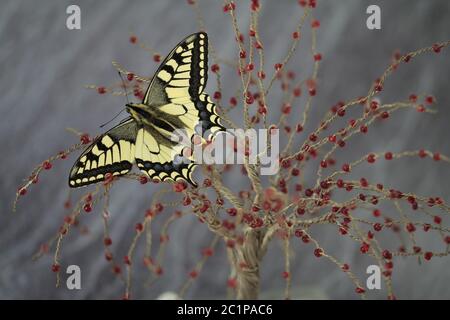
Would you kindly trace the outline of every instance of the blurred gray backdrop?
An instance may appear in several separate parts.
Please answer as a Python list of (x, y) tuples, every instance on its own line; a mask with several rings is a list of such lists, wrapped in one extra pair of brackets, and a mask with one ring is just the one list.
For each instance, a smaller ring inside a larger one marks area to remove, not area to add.
[[(76, 229), (64, 241), (62, 263), (81, 265), (83, 290), (75, 291), (55, 287), (54, 274), (50, 271), (51, 257), (47, 256), (36, 262), (31, 262), (31, 256), (57, 229), (65, 215), (63, 204), (68, 191), (67, 176), (75, 157), (54, 163), (54, 168), (42, 175), (39, 183), (19, 203), (17, 212), (13, 215), (11, 208), (16, 189), (36, 164), (77, 141), (65, 128), (72, 127), (95, 135), (102, 131), (98, 126), (120, 110), (125, 102), (123, 97), (103, 96), (83, 88), (85, 84), (109, 84), (119, 80), (111, 61), (116, 60), (137, 73), (150, 76), (157, 67), (146, 52), (130, 45), (128, 38), (131, 31), (164, 55), (186, 35), (198, 31), (195, 14), (185, 1), (4, 1), (0, 3), (1, 128), (0, 141), (2, 156), (0, 171), (0, 299), (46, 298), (83, 299), (120, 298), (124, 291), (123, 284), (112, 275), (103, 257), (102, 242), (102, 222), (99, 212), (83, 219), (91, 232), (81, 237)], [(395, 1), (363, 0), (319, 1), (315, 14), (321, 21), (317, 47), (324, 57), (319, 74), (319, 93), (314, 105), (310, 124), (315, 124), (333, 103), (366, 94), (371, 83), (387, 66), (395, 49), (404, 52), (450, 39), (450, 3), (446, 0), (420, 1), (401, 0)], [(382, 126), (377, 124), (364, 139), (355, 139), (341, 159), (355, 159), (371, 151), (429, 148), (450, 155), (449, 135), (450, 107), (449, 83), (450, 55), (445, 49), (442, 54), (420, 57), (389, 79), (382, 97), (383, 101), (401, 101), (413, 92), (433, 94), (438, 101), (438, 115), (422, 115), (415, 112), (401, 112)], [(149, 288), (141, 284), (147, 273), (138, 265), (133, 291), (133, 298), (154, 298), (166, 291), (177, 291), (200, 256), (200, 250), (211, 241), (211, 233), (193, 217), (186, 217), (172, 225), (163, 278)], [(410, 159), (386, 164), (382, 161), (355, 174), (364, 175), (371, 181), (380, 181), (397, 188), (450, 199), (450, 169), (443, 163)], [(319, 261), (313, 256), (311, 247), (295, 244), (293, 266), (294, 297), (343, 299), (357, 298), (351, 281), (327, 261)], [(450, 258), (435, 259), (419, 266), (416, 259), (395, 260), (394, 289), (398, 298), (450, 298)], [(149, 204), (148, 194), (159, 187), (147, 185), (146, 190), (135, 183), (124, 183), (114, 189), (111, 201), (111, 232), (118, 257), (125, 255), (133, 234), (134, 227)], [(296, 1), (263, 1), (260, 26), (269, 68), (287, 52), (290, 38), (301, 12)], [(211, 42), (221, 57), (235, 60), (236, 50), (230, 17), (222, 12), (222, 1), (199, 1)], [(221, 245), (189, 292), (187, 298), (223, 298), (226, 293), (225, 283), (229, 271)], [(354, 244), (336, 240), (336, 230), (322, 228), (316, 235), (327, 250), (351, 264), (358, 275), (362, 277), (369, 260), (360, 257)], [(263, 297), (281, 297), (284, 283), (280, 275), (284, 265), (279, 244), (275, 240), (263, 264)], [(70, 4), (80, 5), (82, 13), (82, 30), (70, 32), (66, 27), (66, 7)], [(366, 7), (377, 3), (382, 9), (382, 31), (371, 31), (366, 28)], [(305, 76), (311, 63), (307, 39), (300, 44), (304, 49), (289, 66)], [(235, 70), (224, 68), (223, 85), (227, 100), (235, 91)], [(238, 18), (242, 30), (247, 30), (249, 19), (248, 3), (238, 2)], [(424, 238), (423, 246), (442, 249), (438, 237)], [(386, 292), (370, 292), (370, 298), (386, 298)], [(208, 92), (215, 91), (215, 81), (209, 81)], [(235, 178), (229, 185), (238, 187), (240, 182)]]

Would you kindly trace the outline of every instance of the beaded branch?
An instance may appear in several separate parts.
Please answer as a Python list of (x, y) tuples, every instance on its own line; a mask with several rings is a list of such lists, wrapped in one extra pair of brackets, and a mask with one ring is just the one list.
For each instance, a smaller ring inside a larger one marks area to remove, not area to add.
[[(124, 299), (132, 297), (134, 265), (141, 260), (150, 274), (149, 283), (153, 283), (164, 275), (164, 258), (169, 240), (170, 226), (186, 215), (194, 215), (215, 235), (200, 253), (201, 257), (186, 275), (186, 280), (179, 290), (179, 297), (185, 297), (192, 283), (199, 277), (218, 246), (224, 246), (230, 269), (229, 279), (224, 279), (229, 298), (256, 299), (260, 292), (260, 269), (270, 242), (279, 242), (284, 261), (284, 268), (279, 281), (285, 281), (284, 298), (291, 298), (292, 277), (292, 262), (299, 247), (310, 248), (314, 257), (329, 261), (345, 274), (354, 285), (356, 294), (366, 298), (365, 280), (357, 276), (360, 270), (355, 270), (344, 260), (328, 252), (314, 235), (324, 226), (337, 237), (341, 236), (356, 243), (360, 254), (368, 256), (381, 268), (388, 299), (395, 299), (392, 277), (396, 257), (415, 257), (421, 262), (449, 255), (450, 229), (445, 223), (450, 213), (450, 206), (440, 197), (422, 196), (361, 177), (354, 179), (350, 174), (356, 167), (411, 158), (450, 163), (449, 157), (431, 150), (388, 151), (370, 153), (350, 162), (341, 163), (335, 153), (342, 148), (348, 148), (354, 138), (366, 135), (374, 123), (387, 121), (394, 112), (409, 111), (434, 114), (435, 97), (425, 94), (415, 94), (393, 103), (381, 103), (377, 96), (383, 89), (389, 76), (405, 64), (412, 63), (417, 56), (439, 54), (450, 45), (450, 41), (441, 42), (405, 54), (395, 53), (391, 63), (369, 89), (366, 96), (333, 105), (313, 131), (305, 133), (318, 91), (319, 69), (323, 56), (317, 49), (316, 38), (321, 23), (312, 16), (317, 5), (315, 0), (299, 0), (300, 12), (297, 25), (290, 36), (291, 45), (287, 53), (271, 69), (266, 66), (264, 45), (259, 34), (259, 15), (261, 4), (257, 0), (250, 2), (250, 24), (244, 33), (239, 27), (236, 15), (237, 5), (225, 0), (222, 10), (230, 19), (236, 43), (236, 57), (220, 58), (210, 42), (210, 74), (214, 76), (216, 89), (213, 96), (221, 117), (229, 128), (260, 128), (281, 130), (280, 172), (268, 179), (260, 177), (260, 164), (250, 164), (247, 159), (241, 167), (242, 179), (248, 179), (248, 186), (237, 193), (224, 183), (224, 175), (237, 174), (230, 165), (200, 165), (204, 179), (201, 186), (194, 188), (183, 182), (160, 185), (141, 221), (134, 226), (134, 234), (126, 256), (121, 261), (113, 252), (114, 237), (109, 230), (110, 210), (109, 206), (110, 190), (126, 178), (142, 184), (150, 183), (146, 176), (133, 173), (120, 177), (107, 176), (104, 181), (72, 203), (70, 196), (64, 205), (68, 213), (54, 237), (42, 245), (34, 259), (53, 251), (53, 264), (51, 268), (57, 275), (57, 286), (60, 282), (61, 262), (60, 254), (65, 237), (72, 228), (80, 228), (84, 215), (99, 209), (104, 225), (104, 255), (113, 272), (124, 284)], [(140, 100), (150, 79), (128, 70), (117, 62), (112, 64), (127, 80), (107, 86), (86, 85), (100, 94), (124, 95), (131, 94)], [(46, 160), (34, 169), (17, 191), (14, 210), (20, 197), (25, 195), (43, 172), (50, 170), (55, 162), (62, 160), (93, 141), (89, 135), (69, 129), (80, 138), (80, 142)], [(311, 35), (312, 72), (307, 78), (299, 79), (289, 67), (308, 25)], [(236, 69), (240, 87), (235, 88), (227, 103), (225, 96), (231, 94), (222, 87), (222, 71), (228, 68)], [(161, 55), (132, 34), (129, 39), (130, 43), (148, 52), (155, 63), (160, 64)], [(442, 249), (422, 248), (418, 233), (434, 234)], [(198, 0), (187, 0), (197, 16), (199, 30), (206, 30)], [(165, 221), (156, 241), (151, 226), (157, 218)], [(283, 100), (272, 102), (269, 98), (279, 83)], [(295, 124), (293, 107), (304, 99), (301, 115)], [(392, 240), (387, 247), (380, 239), (380, 233), (388, 233)], [(314, 181), (307, 181), (304, 172), (314, 172)], [(357, 116), (343, 125), (341, 120), (350, 114)], [(235, 147), (235, 153), (247, 150), (244, 145)], [(136, 249), (139, 245), (143, 247), (143, 255), (139, 256)], [(242, 113), (242, 123), (233, 122)], [(381, 205), (390, 206), (389, 210), (381, 209)], [(274, 116), (278, 117), (277, 122), (271, 122)]]

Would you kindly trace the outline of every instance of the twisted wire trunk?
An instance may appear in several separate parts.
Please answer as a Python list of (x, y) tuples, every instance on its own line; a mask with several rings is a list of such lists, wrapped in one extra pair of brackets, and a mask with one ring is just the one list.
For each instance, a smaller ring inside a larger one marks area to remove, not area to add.
[(263, 245), (263, 240), (266, 232), (263, 230), (257, 230), (248, 228), (244, 234), (244, 241), (237, 253), (238, 259), (234, 261), (237, 265), (235, 266), (237, 273), (237, 299), (258, 299), (260, 287), (260, 265), (266, 250)]

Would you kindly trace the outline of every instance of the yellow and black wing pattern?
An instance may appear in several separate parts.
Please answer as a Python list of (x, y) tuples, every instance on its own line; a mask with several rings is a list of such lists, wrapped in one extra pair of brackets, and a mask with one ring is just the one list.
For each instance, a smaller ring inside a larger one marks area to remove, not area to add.
[[(201, 137), (203, 141), (212, 139), (216, 132), (225, 130), (216, 111), (216, 107), (204, 90), (207, 82), (208, 60), (208, 42), (207, 33), (200, 32), (188, 36), (171, 51), (160, 66), (153, 77), (146, 92), (142, 103), (130, 105), (136, 112), (130, 112), (132, 117), (104, 134), (85, 150), (75, 164), (70, 174), (69, 184), (72, 188), (94, 183), (103, 180), (106, 174), (121, 175), (128, 173), (134, 163), (153, 180), (164, 181), (176, 181), (183, 180), (197, 186), (191, 176), (196, 164), (193, 156), (185, 153), (186, 141), (191, 142), (196, 135)], [(180, 136), (180, 131), (185, 138), (184, 143), (174, 140), (174, 134)]]
[(70, 172), (69, 183), (69, 187), (79, 187), (105, 180), (105, 175), (109, 173), (115, 176), (127, 174), (131, 169), (134, 161), (135, 143), (137, 128), (136, 122), (131, 118), (129, 118), (96, 139), (81, 155), (75, 163)]
[(142, 104), (148, 106), (149, 112), (155, 115), (154, 119), (148, 124), (139, 129), (136, 140), (136, 162), (140, 170), (144, 171), (153, 179), (164, 181), (186, 180), (195, 186), (195, 182), (191, 179), (191, 175), (196, 164), (192, 157), (183, 157), (182, 151), (185, 146), (172, 142), (172, 136), (175, 131), (182, 131), (184, 136), (191, 140), (195, 134), (203, 137), (207, 132), (209, 140), (218, 131), (225, 130), (220, 122), (220, 118), (216, 112), (216, 107), (207, 94), (203, 92), (207, 82), (208, 60), (207, 62), (208, 41), (206, 33), (201, 32), (189, 36), (174, 48), (161, 65), (155, 74), (144, 97)]

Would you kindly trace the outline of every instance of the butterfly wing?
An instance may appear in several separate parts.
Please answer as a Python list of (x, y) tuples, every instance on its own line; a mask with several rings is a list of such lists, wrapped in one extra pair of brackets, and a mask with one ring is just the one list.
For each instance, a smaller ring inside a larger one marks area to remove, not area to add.
[(69, 181), (69, 186), (74, 188), (87, 185), (105, 180), (105, 175), (109, 173), (115, 176), (127, 174), (131, 169), (134, 159), (136, 134), (137, 130), (137, 123), (131, 118), (127, 119), (98, 138), (84, 151), (75, 163), (70, 172)]
[(209, 140), (216, 131), (225, 130), (220, 122), (220, 118), (216, 112), (216, 107), (207, 94), (203, 93), (207, 80), (208, 63), (207, 59), (208, 49), (208, 39), (206, 33), (200, 32), (188, 36), (174, 48), (159, 67), (146, 92), (142, 103), (152, 109), (152, 113), (157, 115), (158, 121), (153, 121), (152, 125), (141, 128), (138, 132), (136, 143), (136, 152), (135, 157), (139, 168), (148, 174), (151, 178), (162, 181), (184, 179), (194, 185), (191, 175), (195, 165), (191, 158), (180, 165), (175, 157), (181, 157), (183, 146), (175, 144), (171, 141), (171, 134), (176, 130), (181, 130), (190, 141), (196, 133), (202, 136), (207, 130), (210, 134), (208, 138)]
[(135, 156), (137, 165), (139, 169), (147, 174), (152, 180), (163, 181), (171, 181), (184, 180), (195, 186), (197, 185), (192, 179), (192, 172), (195, 166), (191, 161), (182, 156), (183, 145), (169, 139), (152, 127), (143, 127), (138, 130), (136, 138)]

